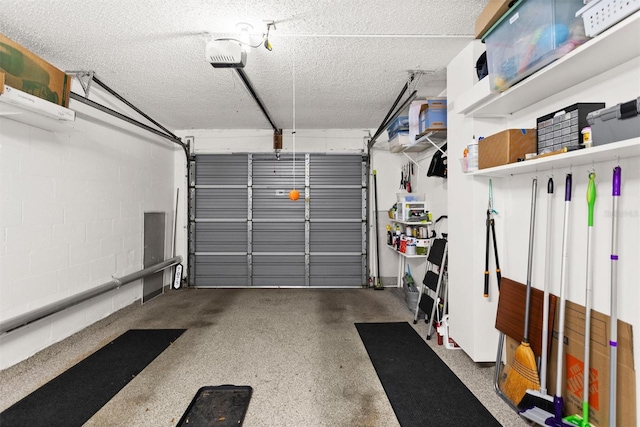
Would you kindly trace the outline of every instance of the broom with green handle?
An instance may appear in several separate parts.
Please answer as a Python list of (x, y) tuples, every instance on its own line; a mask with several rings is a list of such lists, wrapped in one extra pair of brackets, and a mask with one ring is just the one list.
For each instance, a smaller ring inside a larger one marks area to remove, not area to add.
[(530, 222), (526, 290), (524, 328), (523, 340), (516, 350), (511, 364), (511, 368), (505, 380), (502, 388), (504, 394), (511, 402), (516, 403), (520, 402), (526, 393), (527, 389), (539, 389), (540, 385), (535, 356), (528, 340), (529, 326), (529, 318), (531, 294), (531, 279), (533, 252), (535, 217), (537, 186), (537, 179), (534, 178), (532, 184), (532, 196)]
[(585, 317), (585, 332), (583, 380), (583, 392), (582, 415), (577, 414), (566, 417), (565, 420), (579, 427), (587, 427), (592, 425), (589, 422), (589, 391), (590, 357), (590, 337), (592, 293), (593, 276), (592, 271), (593, 267), (592, 258), (592, 244), (594, 207), (596, 199), (595, 173), (589, 173), (589, 182), (587, 190), (588, 216), (587, 255)]

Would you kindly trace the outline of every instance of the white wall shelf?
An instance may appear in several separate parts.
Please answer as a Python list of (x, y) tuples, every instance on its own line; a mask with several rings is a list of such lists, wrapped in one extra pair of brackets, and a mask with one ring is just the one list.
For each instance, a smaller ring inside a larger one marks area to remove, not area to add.
[(3, 91), (0, 95), (0, 117), (3, 117), (24, 123), (43, 129), (51, 131), (71, 131), (75, 120), (75, 111), (69, 109), (32, 95), (6, 85), (4, 85)]
[(427, 226), (432, 225), (432, 222), (428, 221), (420, 220), (422, 221), (406, 221), (394, 219), (390, 219), (390, 222), (395, 223), (406, 225), (420, 225)]
[(394, 153), (411, 152), (421, 152), (433, 147), (439, 150), (439, 146), (446, 142), (447, 134), (447, 130), (427, 130), (425, 134), (419, 138), (411, 145), (395, 145), (390, 147), (390, 152)]
[(640, 34), (640, 11), (631, 16), (580, 46), (568, 54), (502, 93), (490, 92), (489, 77), (480, 81), (456, 99), (456, 112), (473, 118), (492, 117), (503, 117), (521, 110), (552, 95), (640, 56), (640, 45), (637, 41)]
[(397, 250), (392, 246), (388, 245), (387, 246), (388, 248), (396, 253), (401, 256), (407, 258), (425, 258), (429, 255), (423, 254), (425, 255), (412, 254), (414, 255), (404, 253)]
[(469, 173), (467, 175), (477, 176), (502, 177), (535, 172), (540, 172), (569, 167), (578, 166), (630, 157), (636, 157), (640, 156), (640, 137), (625, 140), (593, 147), (545, 157), (484, 169)]

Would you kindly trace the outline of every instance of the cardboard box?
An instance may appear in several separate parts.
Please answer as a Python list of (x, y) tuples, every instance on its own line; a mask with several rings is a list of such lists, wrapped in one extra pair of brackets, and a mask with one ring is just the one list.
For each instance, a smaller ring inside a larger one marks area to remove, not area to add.
[(487, 4), (476, 20), (475, 25), (475, 38), (480, 39), (489, 29), (496, 22), (508, 11), (511, 3), (516, 3), (512, 0), (490, 0)]
[(487, 137), (478, 141), (478, 165), (479, 169), (493, 167), (516, 162), (520, 158), (524, 158), (527, 153), (536, 153), (537, 144), (536, 129), (509, 129)]
[[(596, 311), (592, 310), (591, 315), (590, 362), (589, 421), (594, 426), (602, 427), (609, 425), (609, 397), (610, 351), (609, 347), (610, 331), (610, 317)], [(565, 406), (564, 415), (582, 414), (584, 358), (584, 335), (585, 307), (568, 301), (566, 305), (565, 322), (564, 364), (563, 387), (562, 394)], [(636, 426), (636, 396), (632, 325), (618, 320), (617, 373), (617, 426)], [(555, 394), (555, 381), (557, 369), (556, 357), (552, 357), (550, 365), (549, 374), (552, 381), (548, 382), (550, 394)], [(558, 342), (557, 319), (556, 319), (551, 349), (553, 355), (557, 354)]]
[(14, 88), (64, 107), (68, 107), (71, 82), (71, 77), (17, 43), (0, 34), (0, 73), (4, 75), (5, 84)]
[(446, 98), (435, 98), (431, 99), (428, 99), (426, 103), (420, 106), (419, 117), (419, 134), (421, 134), (427, 130), (445, 130), (447, 127), (447, 102)]

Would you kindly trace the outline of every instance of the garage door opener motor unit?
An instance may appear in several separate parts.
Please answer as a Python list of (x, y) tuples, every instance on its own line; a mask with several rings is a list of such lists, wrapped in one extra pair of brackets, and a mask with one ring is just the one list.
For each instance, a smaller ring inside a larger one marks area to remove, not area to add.
[(245, 67), (247, 54), (238, 40), (228, 39), (220, 39), (218, 40), (211, 40), (206, 43), (205, 53), (207, 61), (215, 68), (241, 68)]

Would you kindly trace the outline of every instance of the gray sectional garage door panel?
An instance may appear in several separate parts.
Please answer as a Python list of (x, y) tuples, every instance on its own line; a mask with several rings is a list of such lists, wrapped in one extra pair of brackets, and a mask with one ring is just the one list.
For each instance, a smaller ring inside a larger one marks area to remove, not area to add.
[(310, 253), (324, 252), (326, 253), (337, 252), (352, 252), (359, 255), (362, 251), (362, 223), (328, 223), (310, 222)]
[(196, 159), (197, 164), (195, 173), (196, 177), (196, 184), (200, 186), (207, 185), (237, 185), (246, 187), (247, 183), (248, 165), (247, 155), (241, 154), (231, 154), (229, 155), (198, 155)]
[(248, 208), (247, 188), (196, 188), (196, 201), (195, 216), (200, 221), (214, 219), (218, 220), (222, 219), (229, 220), (242, 220), (246, 221)]
[[(198, 287), (252, 286), (257, 287), (357, 287), (366, 285), (366, 176), (364, 158), (360, 154), (349, 155), (296, 154), (295, 163), (291, 154), (281, 154), (279, 161), (272, 152), (263, 154), (197, 155), (190, 176), (190, 282)], [(300, 192), (300, 198), (295, 201), (289, 199), (289, 191), (294, 188)]]
[(195, 229), (197, 236), (195, 243), (195, 252), (200, 253), (212, 253), (245, 252), (247, 251), (247, 226), (246, 222), (236, 222), (232, 223), (222, 222), (196, 222)]
[(305, 259), (304, 255), (253, 255), (253, 286), (274, 287), (299, 287), (305, 284)]
[(333, 287), (356, 287), (361, 286), (362, 282), (361, 274), (362, 256), (354, 255), (344, 256), (317, 256), (311, 255), (310, 286)]
[(233, 255), (197, 255), (195, 259), (195, 268), (196, 272), (195, 287), (242, 287), (247, 286), (248, 270), (247, 256)]
[(304, 217), (305, 207), (303, 198), (296, 201), (291, 201), (288, 196), (289, 192), (289, 187), (283, 187), (287, 190), (257, 187), (254, 183), (252, 204), (253, 210), (253, 219), (256, 221), (264, 220), (271, 221), (280, 221), (297, 220), (303, 223)]
[(305, 224), (302, 222), (297, 222), (289, 223), (285, 222), (279, 223), (267, 222), (269, 223), (253, 222), (252, 245), (253, 253), (275, 253), (296, 252), (304, 255), (305, 247)]
[(365, 243), (366, 231), (364, 224), (366, 220), (366, 187), (364, 163), (361, 156), (353, 155), (311, 155), (309, 180), (310, 192), (309, 210), (310, 234), (309, 285), (327, 287), (358, 287), (366, 284), (366, 247)]

